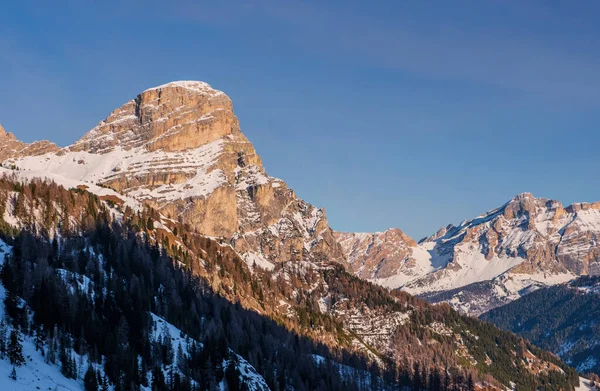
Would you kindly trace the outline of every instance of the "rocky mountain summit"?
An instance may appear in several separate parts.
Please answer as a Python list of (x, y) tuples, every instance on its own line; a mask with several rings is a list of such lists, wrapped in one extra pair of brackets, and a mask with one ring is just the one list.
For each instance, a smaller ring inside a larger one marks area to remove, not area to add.
[(1, 124), (0, 127), (0, 162), (12, 157), (23, 156), (34, 156), (57, 151), (59, 149), (55, 144), (48, 141), (37, 141), (29, 144), (17, 140), (13, 133), (7, 132)]
[[(390, 287), (401, 287), (414, 293), (441, 292), (499, 275), (524, 262), (523, 252), (500, 249), (511, 231), (523, 230), (520, 220), (537, 209), (528, 204), (511, 212), (493, 212), (455, 227), (450, 226), (419, 244), (396, 228), (377, 234), (344, 234), (331, 231), (324, 211), (298, 198), (282, 180), (268, 176), (254, 148), (241, 131), (229, 97), (203, 82), (181, 81), (148, 89), (116, 110), (75, 143), (62, 149), (44, 141), (25, 145), (11, 135), (3, 134), (4, 158), (0, 172), (0, 220), (7, 251), (18, 250), (8, 258), (13, 276), (26, 264), (31, 275), (41, 267), (49, 270), (36, 276), (59, 274), (47, 284), (32, 284), (40, 288), (60, 284), (62, 276), (73, 272), (75, 284), (93, 280), (97, 297), (105, 297), (103, 279), (116, 279), (105, 284), (117, 290), (125, 313), (143, 290), (148, 303), (138, 309), (151, 308), (180, 331), (226, 333), (205, 341), (219, 345), (226, 339), (236, 360), (247, 359), (273, 390), (323, 377), (315, 371), (320, 368), (337, 375), (342, 372), (321, 365), (326, 355), (339, 365), (350, 365), (354, 379), (360, 369), (374, 381), (396, 390), (396, 368), (405, 372), (404, 381), (420, 383), (421, 375), (431, 370), (432, 379), (452, 381), (455, 389), (472, 389), (474, 379), (485, 389), (534, 389), (551, 381), (551, 390), (575, 388), (578, 374), (555, 357), (494, 326), (457, 313), (448, 306), (433, 306), (404, 292), (387, 290), (362, 280), (368, 279)], [(20, 289), (13, 294), (27, 298), (32, 310), (62, 322), (73, 317), (58, 315), (37, 298), (54, 299), (43, 293)], [(565, 261), (565, 268), (556, 266), (552, 274), (571, 276), (575, 264), (583, 271), (595, 267), (591, 259), (584, 265)], [(138, 365), (120, 365), (117, 360), (111, 381), (118, 384), (123, 367), (135, 379)], [(499, 234), (493, 246), (481, 239), (484, 231), (493, 229)], [(92, 304), (95, 298), (72, 291), (81, 303)], [(294, 389), (338, 389), (311, 384)], [(131, 313), (128, 322), (135, 324), (143, 317)], [(97, 346), (111, 348), (120, 344), (97, 342)], [(356, 378), (364, 390), (376, 388)], [(98, 324), (90, 329), (112, 332)], [(315, 376), (307, 378), (304, 363)], [(492, 223), (507, 213), (506, 222)], [(215, 367), (223, 366), (223, 359), (217, 357)], [(56, 254), (49, 266), (47, 253)], [(241, 371), (246, 365), (228, 365)], [(140, 330), (125, 324), (121, 329)], [(348, 274), (348, 268), (363, 278)], [(190, 305), (191, 296), (200, 299)]]
[(226, 94), (203, 82), (179, 81), (148, 89), (117, 109), (74, 144), (61, 149), (46, 141), (28, 145), (18, 141), (10, 134), (0, 135), (4, 156), (4, 165), (60, 182), (62, 178), (108, 187), (157, 209), (165, 216), (187, 223), (200, 233), (210, 236), (227, 238), (247, 262), (270, 268), (276, 263), (296, 258), (326, 259), (343, 261), (343, 255), (327, 222), (325, 212), (297, 198), (283, 181), (266, 175), (259, 156), (241, 130), (230, 99)]
[(351, 263), (353, 270), (361, 276), (383, 285), (394, 288), (400, 287), (411, 293), (422, 295), (433, 301), (447, 301), (457, 308), (470, 313), (477, 314), (515, 299), (541, 286), (552, 285), (570, 280), (580, 275), (600, 275), (600, 245), (598, 240), (600, 233), (600, 203), (578, 203), (565, 207), (558, 201), (534, 197), (530, 192), (518, 195), (502, 206), (470, 220), (466, 220), (456, 227), (451, 225), (417, 244), (405, 235), (379, 235), (369, 246), (362, 246), (356, 242), (348, 243), (349, 234), (337, 234)]
[(392, 228), (383, 232), (369, 233), (355, 233), (335, 232), (335, 237), (339, 242), (346, 256), (349, 267), (357, 276), (367, 279), (384, 279), (391, 278), (401, 275), (405, 275), (407, 279), (420, 277), (426, 271), (419, 268), (415, 257), (421, 249), (414, 240), (399, 229)]
[(178, 81), (147, 89), (117, 109), (74, 144), (61, 149), (47, 140), (25, 144), (0, 128), (0, 158), (5, 169), (19, 170), (21, 175), (47, 177), (70, 186), (81, 184), (112, 189), (120, 194), (153, 207), (166, 217), (184, 222), (201, 234), (226, 239), (249, 264), (271, 269), (275, 264), (293, 260), (328, 260), (344, 264), (358, 276), (390, 288), (400, 288), (433, 301), (447, 301), (460, 310), (476, 314), (515, 299), (538, 287), (568, 281), (577, 275), (600, 274), (598, 236), (600, 229), (600, 203), (580, 203), (565, 207), (557, 201), (538, 198), (526, 193), (517, 196), (501, 207), (455, 226), (450, 225), (418, 243), (398, 229), (371, 234), (333, 232), (328, 224), (325, 212), (298, 198), (284, 182), (267, 174), (255, 149), (242, 132), (228, 95), (203, 82)]

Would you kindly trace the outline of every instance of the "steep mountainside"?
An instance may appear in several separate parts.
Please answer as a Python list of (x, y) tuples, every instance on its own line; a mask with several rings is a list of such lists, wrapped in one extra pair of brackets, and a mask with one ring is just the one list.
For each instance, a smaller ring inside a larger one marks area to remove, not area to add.
[(231, 101), (225, 94), (202, 82), (182, 81), (148, 89), (113, 112), (77, 142), (63, 149), (43, 148), (47, 143), (25, 148), (10, 135), (0, 139), (0, 147), (10, 158), (4, 162), (4, 167), (16, 167), (33, 175), (49, 177), (61, 183), (66, 179), (107, 187), (152, 206), (166, 216), (184, 221), (206, 236), (226, 237), (249, 264), (255, 263), (270, 269), (275, 263), (297, 258), (325, 259), (343, 261), (343, 255), (328, 225), (325, 212), (301, 200), (280, 180), (267, 175), (253, 146), (241, 132)]
[(552, 285), (570, 280), (579, 275), (600, 274), (600, 203), (578, 203), (564, 208), (560, 202), (547, 199), (537, 198), (526, 192), (517, 196), (501, 207), (490, 211), (474, 219), (465, 221), (458, 226), (449, 226), (417, 244), (404, 235), (378, 235), (371, 245), (363, 246), (357, 240), (349, 241), (352, 235), (336, 233), (355, 272), (364, 277), (379, 284), (393, 288), (400, 287), (410, 293), (421, 295), (432, 301), (446, 301), (462, 311), (477, 314), (511, 301), (542, 286)]
[(4, 161), (8, 158), (15, 156), (32, 156), (39, 155), (51, 152), (56, 152), (59, 148), (53, 143), (46, 141), (40, 141), (29, 144), (17, 140), (14, 134), (5, 131), (5, 130), (0, 124), (0, 161)]
[[(475, 384), (485, 389), (500, 389), (513, 383), (520, 389), (533, 390), (543, 385), (550, 390), (569, 390), (578, 383), (577, 373), (552, 355), (504, 330), (458, 313), (447, 306), (432, 306), (403, 292), (392, 293), (349, 274), (336, 262), (287, 261), (271, 270), (252, 268), (240, 259), (229, 245), (194, 233), (182, 225), (134, 202), (130, 206), (112, 195), (99, 197), (79, 188), (69, 190), (36, 179), (24, 185), (11, 178), (0, 178), (0, 235), (5, 244), (3, 265), (0, 280), (6, 291), (4, 324), (10, 325), (3, 335), (0, 323), (0, 347), (12, 333), (37, 358), (35, 365), (13, 359), (13, 347), (0, 352), (0, 360), (11, 360), (18, 369), (18, 380), (30, 385), (39, 383), (39, 368), (50, 374), (52, 366), (59, 366), (64, 377), (81, 383), (83, 365), (116, 389), (129, 390), (138, 385), (160, 390), (238, 389), (240, 380), (250, 377), (255, 390), (268, 389), (345, 390), (397, 389), (398, 384), (426, 387), (433, 390), (472, 390)], [(39, 351), (47, 353), (47, 365), (40, 364)], [(181, 330), (178, 340), (175, 333), (163, 331), (175, 327)]]
[(349, 233), (335, 232), (335, 236), (346, 255), (349, 266), (360, 278), (371, 279), (385, 278), (401, 274), (409, 278), (415, 278), (423, 275), (427, 270), (419, 267), (413, 254), (419, 250), (415, 241), (398, 229), (390, 229), (384, 232), (370, 233)]
[(481, 316), (484, 320), (493, 322), (499, 326), (513, 331), (531, 340), (539, 346), (552, 351), (557, 354), (580, 372), (594, 372), (600, 375), (600, 325), (598, 321), (600, 317), (600, 279), (596, 277), (583, 277), (569, 283), (541, 289), (505, 306), (493, 310)]
[[(175, 378), (203, 389), (216, 389), (224, 380), (233, 385), (243, 372), (233, 355), (247, 361), (272, 389), (397, 389), (397, 383), (439, 390), (503, 389), (514, 383), (520, 389), (572, 390), (578, 381), (576, 373), (556, 357), (497, 327), (459, 314), (447, 306), (432, 306), (401, 291), (391, 292), (347, 273), (345, 258), (323, 212), (298, 198), (282, 181), (267, 176), (253, 148), (240, 131), (228, 97), (201, 82), (176, 82), (142, 92), (72, 146), (40, 155), (12, 151), (0, 170), (7, 175), (0, 182), (0, 233), (12, 250), (3, 269), (2, 281), (8, 292), (7, 318), (16, 332), (38, 334), (60, 343), (60, 351), (86, 355), (95, 363), (103, 363), (105, 379), (117, 389), (133, 389), (148, 377), (162, 385), (161, 373), (167, 370), (170, 386), (162, 389), (179, 389)], [(158, 316), (202, 344), (182, 358), (183, 368), (173, 368), (166, 337), (156, 347), (145, 338)], [(76, 379), (67, 353), (61, 368)], [(41, 181), (34, 178), (43, 176), (66, 187)], [(350, 377), (341, 368), (354, 369)]]

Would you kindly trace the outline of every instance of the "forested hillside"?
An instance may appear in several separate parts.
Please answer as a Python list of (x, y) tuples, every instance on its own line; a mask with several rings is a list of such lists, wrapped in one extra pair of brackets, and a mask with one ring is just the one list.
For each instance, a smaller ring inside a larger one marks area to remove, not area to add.
[[(28, 362), (19, 358), (20, 341), (32, 342), (48, 363), (60, 368), (64, 377), (72, 379), (86, 389), (135, 390), (139, 389), (166, 390), (262, 389), (281, 390), (395, 390), (405, 386), (417, 390), (445, 390), (500, 389), (514, 384), (518, 390), (572, 390), (578, 383), (578, 375), (556, 357), (497, 327), (459, 314), (446, 305), (432, 306), (407, 294), (387, 291), (351, 275), (335, 262), (307, 262), (297, 258), (277, 265), (272, 271), (248, 266), (227, 243), (195, 233), (193, 228), (164, 217), (148, 207), (125, 203), (117, 197), (100, 197), (80, 188), (67, 190), (51, 182), (33, 181), (25, 184), (7, 177), (0, 179), (0, 228), (5, 250), (1, 277), (6, 293), (2, 358), (14, 366), (17, 379), (29, 372)], [(179, 339), (162, 330), (162, 322), (180, 330)]]
[(539, 346), (557, 354), (580, 372), (593, 372), (600, 375), (600, 326), (597, 321), (600, 317), (600, 277), (582, 277), (568, 284), (541, 289), (514, 302), (484, 314), (482, 318), (492, 322), (503, 328), (511, 330), (520, 335), (531, 340)]

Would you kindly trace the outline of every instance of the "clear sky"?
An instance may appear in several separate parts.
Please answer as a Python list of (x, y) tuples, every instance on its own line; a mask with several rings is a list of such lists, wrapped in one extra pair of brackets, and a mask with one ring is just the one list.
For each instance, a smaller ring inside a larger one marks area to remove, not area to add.
[(31, 1), (4, 1), (0, 7), (0, 122), (22, 140), (50, 139), (63, 146), (72, 143), (114, 109), (146, 88), (175, 80), (203, 80), (231, 96), (243, 131), (255, 145), (268, 172), (287, 181), (300, 197), (325, 208), (333, 229), (369, 232), (395, 226), (418, 238), (496, 207), (521, 191), (569, 202), (600, 200), (600, 1), (559, 1), (400, 1), (201, 0), (191, 1)]

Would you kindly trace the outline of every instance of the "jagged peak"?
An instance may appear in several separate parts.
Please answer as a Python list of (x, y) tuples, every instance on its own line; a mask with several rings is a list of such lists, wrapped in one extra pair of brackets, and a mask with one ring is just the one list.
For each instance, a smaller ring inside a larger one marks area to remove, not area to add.
[(532, 193), (526, 192), (516, 195), (500, 209), (504, 209), (509, 206), (519, 203), (523, 201), (532, 201), (536, 204), (540, 206), (545, 206), (545, 208), (549, 210), (560, 209), (564, 208), (567, 212), (571, 213), (583, 210), (594, 209), (600, 209), (600, 201), (594, 202), (575, 202), (570, 205), (563, 207), (563, 205), (560, 201), (552, 199), (546, 198), (538, 198), (534, 197)]
[(6, 131), (4, 127), (0, 123), (0, 137), (3, 138), (7, 138), (12, 140), (16, 140), (16, 138), (13, 133), (9, 132)]
[(69, 148), (71, 150), (86, 150), (99, 153), (106, 153), (118, 148), (128, 150), (142, 146), (149, 150), (179, 151), (196, 148), (231, 135), (239, 135), (239, 127), (233, 111), (231, 100), (221, 91), (214, 89), (207, 83), (200, 81), (175, 81), (150, 88), (138, 94), (136, 98), (116, 109), (105, 119)]
[(360, 242), (365, 241), (372, 241), (376, 240), (385, 242), (390, 241), (394, 242), (398, 244), (403, 243), (409, 247), (413, 247), (417, 245), (417, 242), (411, 237), (399, 228), (389, 228), (384, 231), (370, 232), (344, 232), (334, 231), (334, 233), (338, 239), (342, 240), (346, 239), (357, 240)]
[(536, 199), (536, 198), (532, 193), (528, 192), (522, 192), (513, 197), (509, 202), (519, 201), (524, 200), (532, 199)]
[(143, 91), (142, 94), (150, 91), (161, 90), (169, 88), (182, 88), (196, 93), (211, 94), (224, 94), (224, 92), (217, 90), (212, 87), (207, 83), (202, 81), (184, 80), (179, 81), (174, 81), (157, 86), (149, 88)]

